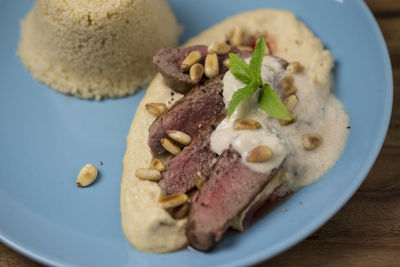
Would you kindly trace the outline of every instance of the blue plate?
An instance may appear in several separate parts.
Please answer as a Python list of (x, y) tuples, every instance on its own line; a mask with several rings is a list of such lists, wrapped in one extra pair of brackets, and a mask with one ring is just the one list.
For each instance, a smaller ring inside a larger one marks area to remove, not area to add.
[[(299, 242), (321, 226), (342, 207), (357, 189), (371, 168), (383, 143), (390, 118), (392, 102), (392, 74), (387, 50), (380, 31), (372, 15), (363, 2), (358, 0), (306, 0), (264, 1), (250, 0), (198, 1), (170, 0), (171, 5), (180, 23), (186, 26), (181, 42), (229, 16), (243, 11), (267, 7), (289, 9), (304, 21), (332, 52), (337, 62), (335, 70), (335, 94), (344, 103), (351, 118), (351, 130), (346, 148), (338, 163), (318, 182), (299, 191), (265, 218), (259, 221), (244, 233), (228, 235), (212, 253), (206, 254), (186, 250), (162, 255), (147, 254), (135, 250), (125, 239), (121, 230), (119, 205), (120, 183), (123, 157), (126, 145), (125, 140), (136, 108), (144, 92), (126, 98), (99, 102), (81, 100), (58, 93), (35, 81), (15, 54), (19, 39), (20, 21), (27, 13), (33, 4), (32, 0), (18, 1), (0, 0), (0, 81), (0, 240), (22, 253), (40, 262), (53, 265), (108, 266), (178, 266), (230, 266), (247, 265), (269, 258)], [(75, 178), (81, 166), (89, 162), (95, 163), (102, 160), (105, 164), (99, 167), (102, 176), (93, 186), (83, 189), (77, 188)], [(281, 211), (283, 207), (287, 209), (286, 214)]]

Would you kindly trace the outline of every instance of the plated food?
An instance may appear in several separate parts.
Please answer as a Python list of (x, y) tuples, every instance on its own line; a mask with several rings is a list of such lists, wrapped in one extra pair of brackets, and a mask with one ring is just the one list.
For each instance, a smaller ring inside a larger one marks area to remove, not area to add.
[[(255, 210), (267, 202), (272, 202), (322, 177), (325, 172), (335, 164), (345, 144), (348, 131), (349, 119), (341, 104), (331, 93), (332, 83), (331, 72), (334, 62), (330, 53), (305, 25), (290, 12), (268, 9), (239, 14), (212, 27), (191, 40), (182, 48), (166, 48), (158, 52), (153, 60), (161, 73), (154, 78), (137, 110), (128, 137), (121, 188), (121, 209), (123, 230), (128, 240), (139, 250), (157, 253), (169, 252), (182, 248), (188, 244), (197, 249), (206, 251), (211, 249), (229, 227), (242, 231)], [(236, 105), (234, 111), (230, 108), (237, 92), (252, 85), (240, 79), (240, 75), (232, 69), (232, 57), (227, 53), (234, 53), (252, 65), (250, 56), (258, 39), (264, 36), (266, 40), (265, 55), (260, 63), (261, 84), (245, 99)], [(263, 106), (262, 97), (273, 99), (274, 94), (285, 104), (289, 117), (277, 115), (269, 106)]]
[(65, 1), (37, 0), (31, 11), (22, 22), (21, 37), (18, 53), (26, 67), (31, 71), (33, 76), (39, 81), (62, 93), (72, 94), (81, 98), (91, 98), (100, 99), (106, 97), (120, 97), (134, 93), (148, 83), (155, 73), (155, 69), (151, 62), (153, 55), (162, 47), (176, 45), (181, 31), (175, 17), (167, 3), (163, 0), (109, 0), (97, 1), (75, 0)]

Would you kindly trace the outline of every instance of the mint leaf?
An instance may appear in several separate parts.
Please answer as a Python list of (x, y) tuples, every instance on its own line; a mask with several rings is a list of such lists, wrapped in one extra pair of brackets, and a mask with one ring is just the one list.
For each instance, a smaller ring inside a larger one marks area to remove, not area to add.
[(240, 103), (242, 101), (256, 92), (261, 85), (262, 89), (260, 93), (259, 102), (260, 107), (269, 115), (282, 120), (290, 120), (291, 118), (290, 114), (281, 100), (272, 87), (268, 84), (262, 84), (261, 73), (261, 68), (266, 46), (264, 35), (258, 41), (253, 52), (249, 66), (244, 60), (234, 53), (229, 53), (230, 69), (235, 78), (248, 85), (238, 90), (233, 95), (228, 106), (228, 111), (229, 117), (233, 114), (236, 108)]
[(230, 102), (229, 101), (228, 110), (229, 117), (233, 114), (236, 108), (240, 103), (242, 101), (256, 92), (259, 87), (258, 86), (253, 80), (252, 82), (243, 88), (242, 88), (238, 90), (234, 93)]
[(250, 83), (252, 79), (252, 75), (249, 68), (249, 65), (245, 63), (245, 61), (240, 57), (236, 54), (232, 53), (229, 54), (230, 69), (231, 73), (235, 76), (234, 77), (243, 82), (247, 84), (249, 84)]
[(281, 100), (272, 87), (268, 84), (263, 84), (262, 87), (262, 91), (260, 92), (259, 103), (260, 107), (268, 114), (279, 119), (284, 120), (291, 120), (291, 116), (286, 107), (282, 102)]
[(257, 83), (260, 87), (262, 85), (262, 81), (260, 73), (261, 71), (261, 67), (265, 51), (266, 44), (265, 43), (265, 39), (263, 35), (262, 37), (260, 37), (254, 49), (250, 62), (250, 71), (253, 77), (253, 78)]

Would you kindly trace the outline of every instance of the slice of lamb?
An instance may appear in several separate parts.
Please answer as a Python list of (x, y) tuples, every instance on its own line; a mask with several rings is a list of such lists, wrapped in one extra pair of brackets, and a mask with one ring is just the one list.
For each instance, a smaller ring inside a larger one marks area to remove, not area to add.
[(269, 182), (271, 178), (281, 166), (282, 161), (268, 174), (264, 174), (253, 171), (243, 163), (240, 154), (231, 148), (223, 152), (212, 169), (210, 179), (205, 183), (194, 197), (192, 202), (187, 224), (187, 234), (189, 245), (196, 249), (203, 251), (208, 251), (221, 239), (231, 220), (248, 205), (261, 189)]
[(290, 180), (290, 176), (284, 172), (281, 171), (274, 175), (274, 176), (271, 180), (243, 211), (242, 211), (230, 222), (230, 227), (237, 230), (242, 231), (250, 225), (255, 214), (260, 210), (267, 210), (280, 200), (292, 192), (289, 181)]
[(226, 116), (226, 112), (224, 111), (217, 115), (204, 127), (195, 135), (191, 144), (183, 149), (182, 152), (177, 155), (168, 162), (166, 169), (162, 174), (162, 178), (159, 183), (160, 187), (168, 194), (185, 193), (194, 187), (196, 183), (196, 174), (199, 172), (208, 177), (210, 175), (211, 169), (217, 159), (218, 155), (211, 150), (210, 145), (210, 138), (212, 133), (219, 124)]
[[(194, 51), (198, 51), (201, 55), (201, 59), (200, 63), (204, 65), (205, 58), (207, 55), (207, 51), (208, 47), (203, 45), (197, 45), (193, 46), (180, 48), (171, 47), (173, 48), (164, 48), (160, 50), (153, 58), (153, 62), (156, 66), (158, 70), (162, 75), (166, 84), (173, 90), (179, 93), (183, 94), (187, 92), (198, 84), (191, 80), (188, 72), (183, 72), (181, 69), (181, 65), (183, 61), (190, 52)], [(221, 74), (225, 73), (228, 69), (223, 66), (222, 61), (228, 58), (228, 54), (218, 56), (220, 69), (219, 72)], [(247, 52), (240, 51), (236, 49), (231, 50), (231, 52), (236, 53), (240, 56), (244, 58), (251, 56), (251, 54)], [(204, 82), (206, 80), (204, 78), (200, 83)]]
[(197, 45), (199, 46), (194, 46), (182, 48), (177, 48), (173, 47), (169, 48), (162, 48), (153, 58), (153, 62), (156, 66), (158, 70), (162, 75), (164, 79), (166, 84), (172, 89), (177, 92), (182, 93), (186, 93), (190, 88), (194, 87), (197, 83), (193, 82), (190, 78), (188, 73), (184, 73), (181, 69), (181, 64), (184, 59), (190, 52), (195, 51), (199, 51), (202, 56), (202, 61), (204, 64), (204, 59), (207, 54), (207, 46), (201, 45)]
[(160, 139), (167, 136), (166, 130), (176, 130), (184, 132), (192, 137), (198, 132), (201, 127), (207, 124), (210, 120), (224, 109), (224, 104), (222, 96), (223, 84), (221, 75), (217, 77), (208, 81), (202, 85), (196, 87), (178, 101), (168, 110), (158, 117), (152, 124), (149, 129), (149, 135), (148, 144), (153, 154), (158, 155), (166, 151), (160, 144)]

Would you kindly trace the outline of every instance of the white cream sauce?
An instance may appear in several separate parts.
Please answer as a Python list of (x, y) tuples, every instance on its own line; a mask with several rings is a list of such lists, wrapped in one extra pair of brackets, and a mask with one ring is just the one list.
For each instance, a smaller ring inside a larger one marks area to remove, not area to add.
[[(294, 111), (298, 117), (298, 121), (286, 126), (281, 126), (276, 118), (268, 116), (258, 105), (258, 92), (245, 100), (238, 106), (230, 118), (225, 118), (211, 136), (211, 149), (219, 155), (230, 146), (240, 153), (244, 164), (253, 170), (262, 173), (268, 173), (275, 168), (286, 158), (283, 168), (290, 178), (289, 183), (291, 191), (318, 180), (336, 161), (342, 151), (347, 135), (348, 118), (341, 104), (330, 92), (330, 88), (321, 88), (303, 73), (293, 75), (294, 83), (298, 90), (296, 94), (299, 101)], [(263, 82), (269, 84), (275, 89), (280, 90), (279, 85), (281, 79), (289, 74), (282, 67), (278, 59), (270, 56), (264, 56), (261, 72)], [(243, 82), (236, 79), (229, 70), (224, 77), (224, 89), (223, 94), (226, 107), (235, 91), (245, 86)], [(264, 163), (250, 163), (245, 160), (251, 150), (260, 145), (271, 147), (273, 157)], [(320, 134), (323, 138), (323, 143), (313, 151), (305, 151), (302, 145), (302, 135), (310, 133)], [(233, 129), (233, 125), (236, 120), (242, 118), (256, 120), (261, 124), (261, 128), (257, 130), (244, 130), (238, 131)]]

